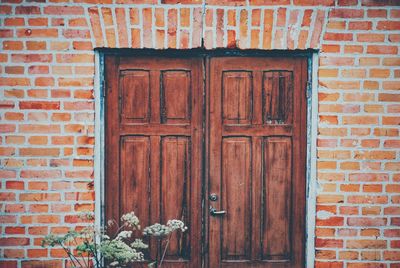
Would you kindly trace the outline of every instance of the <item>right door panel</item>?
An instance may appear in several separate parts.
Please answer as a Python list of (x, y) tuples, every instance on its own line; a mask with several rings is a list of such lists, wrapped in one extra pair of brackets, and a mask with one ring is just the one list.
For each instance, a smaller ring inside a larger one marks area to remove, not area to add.
[(306, 104), (305, 96), (307, 72), (307, 62), (305, 58), (266, 58), (222, 57), (209, 60), (210, 71), (209, 86), (208, 117), (209, 170), (208, 197), (215, 193), (217, 200), (208, 199), (208, 207), (227, 213), (208, 214), (208, 236), (209, 250), (208, 261), (209, 267), (304, 267), (305, 213)]

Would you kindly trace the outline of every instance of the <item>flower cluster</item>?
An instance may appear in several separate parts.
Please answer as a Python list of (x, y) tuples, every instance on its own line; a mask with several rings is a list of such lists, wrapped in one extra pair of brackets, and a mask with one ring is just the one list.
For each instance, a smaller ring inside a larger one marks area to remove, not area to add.
[(132, 233), (132, 231), (121, 231), (116, 237), (115, 239), (118, 240), (129, 239), (131, 237)]
[(131, 243), (131, 247), (139, 249), (147, 249), (148, 247), (148, 245), (143, 242), (142, 239), (135, 239), (135, 241)]
[(112, 266), (122, 266), (126, 265), (131, 262), (144, 261), (144, 254), (131, 247), (122, 241), (117, 239), (109, 240), (105, 241), (101, 244), (100, 251), (104, 257), (104, 258), (108, 260), (113, 260), (110, 264)]
[(170, 234), (172, 230), (169, 226), (163, 225), (159, 223), (156, 223), (152, 225), (145, 228), (144, 227), (143, 234), (145, 235), (157, 237), (161, 237), (166, 236)]
[[(63, 236), (49, 235), (43, 239), (42, 246), (46, 247), (61, 247), (67, 254), (73, 267), (100, 268), (104, 267), (104, 260), (111, 266), (124, 267), (132, 262), (145, 261), (144, 252), (149, 246), (140, 239), (135, 239), (132, 243), (132, 238), (134, 231), (140, 229), (139, 220), (133, 211), (121, 216), (121, 224), (114, 220), (108, 221), (107, 226), (98, 228), (94, 226), (90, 225), (78, 230), (72, 230)], [(173, 232), (177, 230), (185, 231), (188, 229), (182, 221), (173, 219), (168, 221), (165, 226), (159, 223), (149, 226), (144, 229), (143, 234), (161, 239), (165, 238)], [(153, 263), (158, 263), (160, 268), (161, 267), (171, 236), (169, 236), (161, 258)], [(93, 213), (81, 213), (82, 219), (89, 220), (93, 219)]]
[(133, 228), (140, 229), (139, 220), (137, 216), (136, 216), (134, 212), (129, 212), (131, 213), (124, 214), (121, 218), (121, 222), (122, 220), (125, 224), (126, 225)]
[(188, 229), (183, 222), (179, 220), (173, 219), (174, 220), (170, 220), (167, 222), (167, 226), (169, 226), (172, 230), (176, 230), (180, 229), (183, 233), (184, 232)]
[(144, 235), (152, 236), (157, 237), (163, 237), (168, 235), (174, 231), (179, 229), (183, 232), (187, 230), (187, 228), (183, 222), (179, 220), (168, 220), (167, 225), (163, 225), (159, 223), (156, 223), (152, 225), (145, 228), (143, 232)]

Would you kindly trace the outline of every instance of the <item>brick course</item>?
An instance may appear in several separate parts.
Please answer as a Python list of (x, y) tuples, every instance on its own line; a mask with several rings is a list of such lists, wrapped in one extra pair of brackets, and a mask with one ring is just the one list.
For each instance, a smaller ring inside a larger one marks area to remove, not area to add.
[(94, 129), (94, 47), (125, 48), (187, 49), (203, 47), (207, 49), (228, 48), (272, 50), (319, 49), (318, 86), (319, 110), (317, 148), (317, 197), (315, 267), (381, 268), (400, 268), (400, 140), (399, 135), (400, 113), (400, 6), (397, 0), (238, 0), (231, 1), (199, 0), (52, 0), (47, 3), (39, 1), (5, 0), (0, 3), (0, 150), (1, 164), (0, 267), (62, 267), (63, 253), (57, 250), (42, 249), (39, 242), (48, 232), (65, 233), (71, 227), (83, 225), (76, 216), (79, 211), (94, 209), (93, 169)]

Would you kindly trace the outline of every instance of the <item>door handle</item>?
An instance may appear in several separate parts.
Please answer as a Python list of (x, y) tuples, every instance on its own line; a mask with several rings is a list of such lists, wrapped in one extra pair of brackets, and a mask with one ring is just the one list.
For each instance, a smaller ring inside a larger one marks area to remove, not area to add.
[(210, 215), (213, 216), (221, 216), (226, 214), (226, 211), (225, 210), (217, 211), (217, 209), (216, 209), (211, 206), (210, 207)]

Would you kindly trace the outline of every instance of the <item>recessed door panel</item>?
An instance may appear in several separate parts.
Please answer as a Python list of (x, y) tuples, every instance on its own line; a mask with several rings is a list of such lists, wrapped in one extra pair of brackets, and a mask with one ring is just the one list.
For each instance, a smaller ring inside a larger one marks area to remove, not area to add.
[(161, 81), (162, 79), (161, 96), (161, 118), (163, 123), (167, 123), (188, 124), (190, 119), (191, 105), (190, 101), (191, 99), (191, 71), (173, 70), (168, 71), (163, 71)]
[(250, 258), (250, 253), (249, 249), (251, 245), (251, 240), (247, 238), (251, 237), (251, 230), (250, 226), (251, 218), (251, 202), (250, 198), (251, 172), (251, 140), (246, 137), (226, 137), (222, 142), (222, 192), (225, 193), (221, 202), (222, 206), (229, 212), (225, 217), (222, 227), (222, 232), (221, 236), (222, 242), (222, 259), (227, 260), (246, 260)]
[(288, 123), (292, 123), (293, 95), (293, 72), (285, 70), (271, 70), (263, 73), (263, 115), (264, 123)]
[(252, 73), (244, 71), (242, 72), (232, 71), (230, 72), (224, 72), (223, 75), (222, 82), (223, 98), (222, 102), (223, 110), (223, 116), (224, 124), (248, 124), (251, 122), (252, 106)]
[[(141, 200), (150, 200), (149, 191), (143, 191), (143, 189), (149, 189), (150, 185), (149, 173), (150, 161), (150, 141), (149, 137), (139, 136), (140, 137), (135, 136), (131, 137), (124, 137), (121, 141), (121, 191), (122, 203), (121, 201), (120, 211), (134, 211), (141, 221), (141, 225), (145, 226), (150, 224), (149, 212), (150, 206), (149, 202), (144, 202)], [(141, 234), (138, 231), (136, 235)]]
[(146, 122), (149, 120), (150, 102), (150, 89), (149, 72), (145, 70), (127, 70), (120, 73), (120, 97), (122, 101), (121, 114), (121, 121), (128, 123)]
[(269, 137), (264, 140), (264, 159), (263, 163), (264, 179), (263, 195), (264, 199), (262, 231), (263, 255), (263, 259), (272, 260), (284, 260), (289, 261), (291, 254), (291, 247), (290, 242), (292, 239), (290, 230), (292, 221), (291, 209), (292, 201), (291, 187), (292, 171), (292, 149), (290, 137)]
[[(186, 223), (190, 223), (190, 213), (191, 209), (190, 196), (190, 191), (191, 187), (190, 182), (190, 140), (186, 137), (172, 137), (168, 136), (162, 138), (161, 143), (161, 222), (165, 223), (170, 219), (179, 219)], [(167, 258), (184, 259), (188, 259), (190, 251), (190, 243), (188, 233), (175, 232), (172, 236), (166, 254)]]

